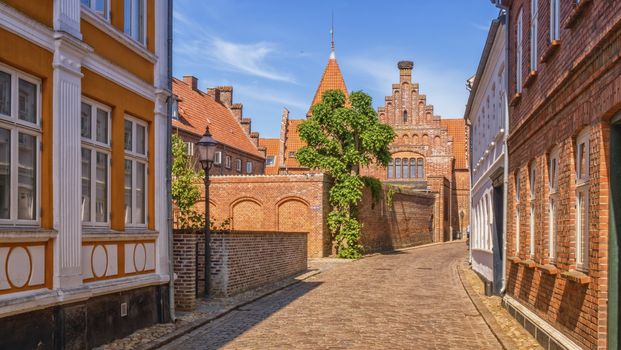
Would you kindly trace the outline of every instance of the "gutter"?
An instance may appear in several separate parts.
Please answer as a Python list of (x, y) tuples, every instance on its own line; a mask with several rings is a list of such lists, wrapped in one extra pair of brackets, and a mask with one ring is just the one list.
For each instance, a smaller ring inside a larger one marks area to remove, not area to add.
[(169, 290), (169, 310), (171, 321), (175, 322), (176, 318), (175, 313), (174, 286), (175, 275), (174, 270), (174, 263), (172, 258), (173, 252), (173, 229), (172, 206), (172, 192), (171, 188), (172, 184), (172, 101), (173, 96), (172, 92), (172, 76), (173, 72), (172, 65), (172, 28), (173, 0), (167, 0), (167, 88), (171, 93), (167, 100), (167, 134), (166, 141), (167, 145), (166, 170), (167, 221), (168, 231), (168, 248)]

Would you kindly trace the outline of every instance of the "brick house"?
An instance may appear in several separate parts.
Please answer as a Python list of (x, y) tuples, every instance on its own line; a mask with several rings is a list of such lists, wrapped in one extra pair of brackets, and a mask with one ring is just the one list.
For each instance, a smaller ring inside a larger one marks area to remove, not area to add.
[[(176, 98), (176, 112), (173, 117), (173, 129), (188, 145), (188, 154), (194, 155), (194, 145), (202, 136), (208, 125), (212, 135), (220, 144), (212, 167), (209, 175), (249, 175), (263, 174), (265, 167), (265, 151), (263, 147), (259, 147), (259, 133), (251, 131), (251, 119), (243, 116), (243, 105), (239, 103), (233, 103), (233, 87), (229, 86), (210, 88), (205, 92), (198, 89), (198, 78), (191, 76), (184, 76), (182, 81), (173, 77), (173, 92)], [(200, 168), (198, 161), (194, 158), (195, 167)]]
[(400, 75), (400, 82), (392, 85), (392, 95), (385, 98), (385, 105), (377, 109), (380, 121), (393, 127), (397, 136), (389, 148), (393, 156), (387, 168), (372, 166), (361, 169), (361, 174), (375, 177), (384, 182), (439, 194), (438, 213), (435, 217), (437, 230), (435, 241), (450, 240), (453, 233), (465, 231), (469, 217), (468, 192), (469, 188), (467, 154), (467, 133), (463, 119), (444, 119), (433, 114), (433, 106), (426, 103), (426, 95), (420, 94), (419, 83), (412, 83), (412, 74), (413, 62), (401, 60), (398, 64)]
[(549, 0), (515, 0), (502, 2), (509, 14), (509, 80), (510, 114), (508, 147), (509, 153), (507, 255), (508, 259), (505, 304), (545, 346), (554, 343), (568, 348), (615, 349), (619, 348), (619, 272), (618, 268), (620, 211), (619, 169), (621, 162), (619, 117), (621, 109), (621, 96), (618, 92), (621, 85), (621, 2), (593, 0), (569, 1)]

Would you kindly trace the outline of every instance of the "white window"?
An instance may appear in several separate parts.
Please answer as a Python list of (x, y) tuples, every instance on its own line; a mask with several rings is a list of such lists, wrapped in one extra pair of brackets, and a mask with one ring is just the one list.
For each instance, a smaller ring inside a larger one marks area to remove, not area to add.
[(550, 0), (550, 41), (559, 40), (560, 38), (560, 0)]
[(247, 161), (246, 164), (246, 172), (247, 174), (251, 174), (253, 169), (253, 163), (249, 161)]
[(107, 20), (109, 20), (110, 7), (109, 6), (109, 0), (80, 0), (82, 4), (100, 16)]
[(236, 166), (235, 168), (237, 172), (241, 172), (242, 168), (242, 161), (240, 159), (236, 159)]
[(194, 143), (192, 142), (186, 142), (186, 154), (189, 156), (193, 156), (194, 154)]
[(557, 252), (557, 202), (558, 178), (559, 150), (555, 149), (551, 151), (549, 161), (549, 204), (549, 238), (548, 242), (549, 246), (549, 258), (552, 263), (556, 260)]
[(538, 0), (531, 0), (531, 11), (530, 34), (530, 63), (531, 71), (537, 71), (538, 47), (537, 43), (538, 35)]
[(229, 169), (231, 168), (231, 156), (226, 156), (225, 159), (225, 167)]
[(222, 153), (221, 151), (217, 151), (215, 154), (214, 159), (214, 164), (219, 165), (222, 163)]
[(32, 225), (38, 223), (39, 215), (39, 147), (41, 133), (40, 128), (40, 81), (21, 72), (4, 65), (0, 64), (0, 224), (23, 224)]
[(589, 150), (589, 132), (587, 128), (578, 137), (576, 143), (576, 235), (576, 261), (577, 269), (584, 271), (588, 270), (589, 246), (588, 212), (589, 204), (589, 189), (590, 171), (589, 167), (590, 163)]
[(275, 163), (275, 156), (267, 156), (266, 159), (266, 166), (273, 166)]
[(515, 229), (515, 245), (516, 255), (518, 255), (520, 251), (520, 212), (519, 208), (520, 196), (520, 178), (518, 174), (516, 177), (516, 196), (515, 194), (516, 202), (516, 206)]
[(81, 218), (83, 223), (89, 225), (106, 225), (109, 221), (109, 203), (110, 193), (109, 189), (110, 167), (110, 108), (84, 98), (81, 105), (81, 135), (82, 139), (81, 156)]
[(522, 59), (523, 55), (523, 11), (524, 10), (520, 9), (517, 20), (516, 33), (516, 74), (515, 78), (516, 82), (516, 92), (521, 94), (522, 90), (522, 67), (523, 63)]
[(126, 116), (124, 128), (125, 152), (125, 175), (124, 184), (125, 190), (124, 194), (125, 200), (125, 224), (128, 226), (145, 226), (147, 222), (147, 186), (148, 164), (148, 129), (147, 124), (134, 118)]
[(532, 164), (530, 171), (530, 230), (529, 251), (529, 255), (534, 258), (535, 252), (535, 219), (536, 221), (535, 212), (535, 204), (536, 182), (536, 169), (535, 164)]
[(133, 39), (145, 45), (146, 19), (146, 7), (145, 0), (124, 0), (124, 32)]

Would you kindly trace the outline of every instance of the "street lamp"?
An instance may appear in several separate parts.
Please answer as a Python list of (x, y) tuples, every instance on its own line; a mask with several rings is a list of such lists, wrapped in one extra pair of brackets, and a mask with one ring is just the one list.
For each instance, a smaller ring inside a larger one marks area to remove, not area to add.
[(209, 204), (209, 171), (211, 168), (213, 163), (216, 150), (218, 143), (212, 136), (209, 131), (209, 127), (207, 126), (202, 137), (196, 144), (198, 151), (198, 157), (205, 174), (204, 180), (205, 192), (205, 225), (204, 229), (205, 243), (205, 296), (209, 297), (210, 281), (210, 227)]

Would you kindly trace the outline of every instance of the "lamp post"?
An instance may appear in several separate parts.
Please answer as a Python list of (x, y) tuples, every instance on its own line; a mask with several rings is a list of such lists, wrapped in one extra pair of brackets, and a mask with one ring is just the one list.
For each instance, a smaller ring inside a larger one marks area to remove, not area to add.
[(205, 243), (205, 296), (209, 297), (210, 281), (210, 227), (209, 204), (209, 171), (213, 163), (216, 150), (218, 143), (212, 136), (209, 131), (209, 127), (207, 125), (205, 132), (200, 140), (196, 144), (198, 150), (199, 160), (205, 173), (204, 181), (205, 191), (205, 225), (204, 229)]

